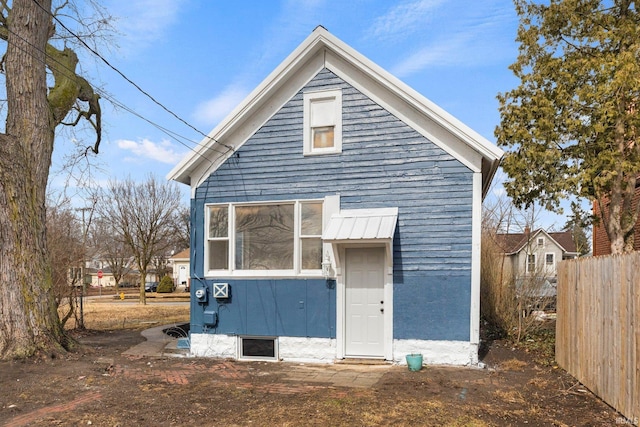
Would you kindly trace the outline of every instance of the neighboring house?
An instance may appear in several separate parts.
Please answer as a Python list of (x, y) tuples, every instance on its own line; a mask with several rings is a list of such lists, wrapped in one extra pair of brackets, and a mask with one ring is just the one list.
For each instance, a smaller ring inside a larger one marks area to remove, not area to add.
[[(603, 221), (601, 221), (593, 226), (593, 240), (592, 251), (594, 256), (607, 255), (611, 255), (611, 246), (610, 241), (604, 226)], [(635, 225), (634, 236), (634, 250), (640, 250), (640, 217)], [(640, 201), (640, 176), (636, 185), (634, 197), (632, 203), (632, 207), (635, 208)], [(593, 205), (593, 214), (599, 217), (601, 213), (596, 200)], [(606, 215), (608, 215), (608, 204), (604, 210)]]
[(530, 292), (534, 292), (541, 296), (556, 296), (557, 264), (560, 260), (576, 258), (579, 256), (571, 231), (557, 232), (547, 232), (541, 228), (533, 231), (526, 229), (524, 233), (515, 233), (497, 234), (496, 242), (506, 257), (505, 271), (507, 276), (515, 278), (520, 290), (523, 282), (528, 281)]
[(479, 336), (481, 203), (504, 152), (319, 26), (311, 35), (187, 156), (169, 173), (168, 178), (191, 186), (191, 354), (198, 356), (332, 362), (343, 358), (371, 358), (403, 363), (408, 353), (422, 353), (427, 363), (477, 364)]
[(172, 277), (176, 288), (188, 288), (189, 283), (190, 261), (190, 249), (186, 249), (168, 258), (171, 266), (172, 264)]
[(84, 271), (86, 281), (88, 286), (97, 287), (111, 287), (115, 286), (115, 279), (109, 267), (97, 268), (87, 267)]

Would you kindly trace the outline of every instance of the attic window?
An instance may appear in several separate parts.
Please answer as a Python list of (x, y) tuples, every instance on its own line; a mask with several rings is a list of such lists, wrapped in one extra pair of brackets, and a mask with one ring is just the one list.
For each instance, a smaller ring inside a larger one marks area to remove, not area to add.
[(303, 95), (304, 103), (304, 155), (311, 155), (332, 154), (341, 153), (342, 149), (342, 103), (341, 90), (327, 90), (329, 91), (312, 92), (308, 92)]

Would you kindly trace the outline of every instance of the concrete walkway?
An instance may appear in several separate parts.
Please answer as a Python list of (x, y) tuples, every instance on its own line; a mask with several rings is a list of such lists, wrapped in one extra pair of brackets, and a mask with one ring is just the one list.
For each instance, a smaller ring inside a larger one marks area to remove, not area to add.
[[(283, 362), (273, 362), (282, 366), (283, 381), (301, 383), (314, 383), (340, 387), (359, 388), (369, 388), (376, 384), (385, 373), (392, 369), (407, 369), (401, 367), (383, 363), (370, 364), (372, 363), (360, 364), (349, 361), (349, 363), (323, 364), (310, 364)], [(189, 357), (189, 351), (177, 348), (177, 338), (172, 338), (162, 331), (175, 325), (171, 324), (152, 328), (140, 332), (147, 340), (123, 352), (124, 356), (145, 357)]]
[(163, 331), (169, 328), (176, 326), (175, 324), (170, 324), (147, 329), (141, 332), (141, 335), (147, 340), (121, 353), (126, 356), (153, 357), (163, 357), (167, 356), (178, 357), (184, 357), (188, 356), (188, 350), (180, 351), (177, 347), (177, 343), (178, 339), (165, 334)]

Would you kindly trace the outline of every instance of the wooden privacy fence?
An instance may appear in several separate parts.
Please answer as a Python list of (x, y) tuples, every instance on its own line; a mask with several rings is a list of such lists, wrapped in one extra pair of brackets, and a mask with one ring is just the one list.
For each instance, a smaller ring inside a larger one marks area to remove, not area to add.
[(558, 270), (556, 345), (556, 359), (559, 365), (625, 417), (625, 421), (637, 424), (640, 417), (640, 251), (632, 254), (601, 257), (591, 257), (559, 262)]

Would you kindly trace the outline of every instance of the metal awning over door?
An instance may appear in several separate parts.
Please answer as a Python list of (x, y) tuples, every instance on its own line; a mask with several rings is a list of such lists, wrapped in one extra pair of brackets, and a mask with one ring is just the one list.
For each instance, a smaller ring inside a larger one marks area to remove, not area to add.
[(364, 209), (342, 210), (337, 214), (332, 215), (323, 235), (323, 240), (328, 243), (344, 243), (392, 241), (394, 236), (397, 220), (398, 212), (398, 208), (380, 208), (376, 209)]

